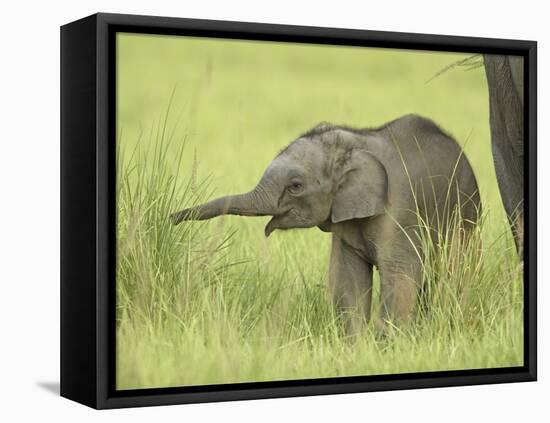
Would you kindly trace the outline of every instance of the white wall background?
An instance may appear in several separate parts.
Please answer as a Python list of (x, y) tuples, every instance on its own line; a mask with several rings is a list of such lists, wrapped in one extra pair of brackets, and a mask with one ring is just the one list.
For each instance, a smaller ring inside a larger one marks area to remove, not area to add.
[[(0, 261), (0, 420), (5, 421), (89, 421), (99, 419), (110, 421), (162, 421), (178, 417), (188, 421), (380, 421), (465, 422), (548, 421), (549, 412), (550, 370), (544, 356), (548, 354), (549, 302), (549, 270), (543, 265), (550, 259), (545, 242), (550, 236), (550, 227), (543, 218), (550, 213), (550, 201), (546, 193), (546, 183), (550, 183), (550, 167), (543, 162), (550, 157), (549, 112), (550, 67), (548, 17), (545, 2), (528, 0), (511, 2), (503, 0), (491, 4), (477, 0), (443, 1), (311, 1), (287, 0), (249, 1), (244, 0), (177, 2), (163, 0), (27, 1), (3, 2), (0, 44)], [(56, 396), (53, 392), (59, 380), (59, 116), (59, 25), (99, 11), (245, 21), (506, 38), (533, 39), (539, 42), (539, 287), (539, 383), (530, 383), (255, 401), (96, 412)]]

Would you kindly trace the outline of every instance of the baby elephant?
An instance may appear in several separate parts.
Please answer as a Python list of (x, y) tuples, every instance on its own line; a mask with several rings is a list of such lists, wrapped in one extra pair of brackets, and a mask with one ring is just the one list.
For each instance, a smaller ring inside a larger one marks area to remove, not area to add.
[(456, 219), (467, 234), (477, 222), (481, 207), (477, 183), (472, 169), (459, 145), (430, 120), (414, 115), (407, 115), (378, 128), (362, 129), (321, 124), (301, 136), (284, 149), (270, 164), (256, 187), (248, 193), (218, 198), (196, 207), (185, 209), (171, 216), (172, 223), (177, 224), (184, 220), (201, 220), (227, 214), (247, 216), (273, 216), (265, 228), (265, 235), (269, 236), (275, 229), (307, 228), (317, 226), (323, 231), (333, 233), (330, 263), (330, 285), (334, 303), (339, 310), (352, 312), (346, 323), (349, 334), (358, 331), (370, 318), (372, 292), (373, 264), (380, 272), (381, 315), (376, 323), (407, 319), (413, 312), (422, 275), (422, 243), (419, 236), (419, 226), (430, 226), (428, 232), (436, 243), (438, 235), (447, 229), (451, 219)]

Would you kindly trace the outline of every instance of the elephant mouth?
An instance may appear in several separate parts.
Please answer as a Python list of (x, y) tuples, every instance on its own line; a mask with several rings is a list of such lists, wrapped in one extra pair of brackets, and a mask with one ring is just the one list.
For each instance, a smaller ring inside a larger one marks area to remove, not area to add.
[(286, 211), (280, 214), (274, 215), (272, 219), (269, 221), (264, 230), (265, 236), (269, 237), (271, 233), (277, 229), (283, 230), (297, 228), (308, 228), (314, 226), (311, 222), (310, 218), (304, 216), (299, 209), (295, 208), (291, 208)]
[(264, 229), (264, 233), (266, 238), (269, 237), (274, 230), (278, 229), (277, 221), (278, 217), (279, 216), (274, 216), (268, 223), (265, 227)]
[(270, 236), (272, 232), (276, 230), (276, 229), (280, 229), (284, 228), (281, 225), (281, 221), (290, 214), (291, 210), (289, 210), (285, 212), (284, 213), (273, 216), (272, 218), (265, 227), (264, 232), (266, 238)]

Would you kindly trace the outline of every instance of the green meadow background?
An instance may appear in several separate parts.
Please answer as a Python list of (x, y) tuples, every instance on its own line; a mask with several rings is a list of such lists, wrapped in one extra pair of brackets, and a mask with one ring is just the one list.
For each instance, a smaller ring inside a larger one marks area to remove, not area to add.
[[(428, 82), (437, 72), (469, 55), (429, 52), (128, 34), (117, 35), (117, 363), (116, 384), (118, 389), (178, 386), (511, 366), (523, 365), (522, 277), (499, 196), (491, 154), (487, 88), (483, 67), (457, 67)], [(262, 233), (268, 217), (249, 218), (226, 216), (203, 222), (185, 222), (174, 228), (169, 223), (168, 214), (212, 196), (246, 191), (254, 187), (268, 164), (282, 148), (320, 121), (362, 127), (379, 125), (410, 112), (431, 118), (459, 141), (472, 165), (479, 183), (485, 214), (480, 230), (482, 250), (465, 253), (459, 271), (450, 272), (444, 262), (430, 268), (425, 281), (432, 293), (416, 319), (381, 338), (371, 327), (355, 338), (347, 338), (327, 294), (327, 272), (330, 235), (316, 229), (277, 231), (267, 240)]]

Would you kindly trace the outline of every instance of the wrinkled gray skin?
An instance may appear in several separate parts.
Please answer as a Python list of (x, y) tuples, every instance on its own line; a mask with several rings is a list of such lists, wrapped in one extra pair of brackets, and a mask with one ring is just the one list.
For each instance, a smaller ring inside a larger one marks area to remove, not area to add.
[(414, 115), (408, 115), (377, 129), (356, 129), (322, 124), (300, 137), (286, 148), (271, 162), (257, 186), (249, 193), (219, 198), (194, 208), (183, 210), (170, 216), (175, 225), (184, 220), (203, 220), (226, 214), (249, 216), (273, 216), (265, 228), (266, 237), (276, 230), (317, 227), (333, 234), (329, 278), (334, 303), (341, 311), (354, 310), (347, 322), (349, 333), (355, 333), (370, 318), (372, 290), (373, 265), (379, 269), (381, 281), (381, 315), (375, 322), (382, 325), (388, 320), (405, 320), (412, 314), (421, 278), (421, 249), (414, 229), (418, 227), (414, 192), (418, 200), (418, 212), (423, 219), (432, 222), (433, 236), (446, 227), (446, 217), (460, 203), (464, 226), (468, 229), (477, 221), (480, 199), (473, 171), (457, 143), (430, 121)]
[(492, 150), (496, 173), (502, 200), (510, 223), (519, 255), (523, 259), (524, 187), (524, 137), (523, 133), (524, 117), (523, 103), (524, 99), (523, 58), (519, 57), (498, 55), (484, 55), (484, 61), (489, 91)]

